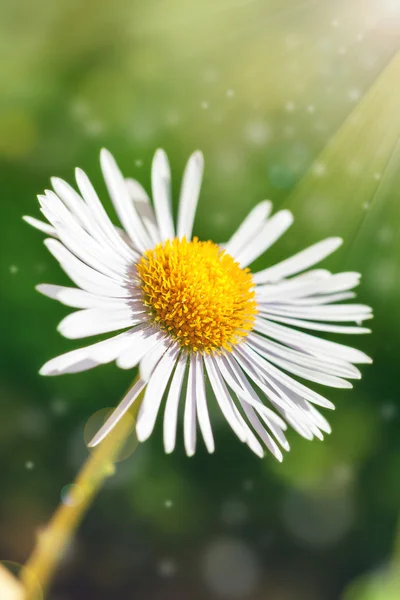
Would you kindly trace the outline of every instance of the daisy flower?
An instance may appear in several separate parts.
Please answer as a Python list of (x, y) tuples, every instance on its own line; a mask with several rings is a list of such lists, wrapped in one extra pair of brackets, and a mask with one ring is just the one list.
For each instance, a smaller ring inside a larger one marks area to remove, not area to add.
[(353, 291), (361, 276), (354, 272), (332, 273), (314, 266), (342, 245), (340, 237), (328, 238), (254, 274), (248, 267), (284, 234), (294, 220), (288, 209), (272, 214), (272, 204), (267, 200), (255, 206), (231, 238), (223, 244), (199, 240), (192, 232), (203, 172), (203, 155), (197, 151), (190, 157), (183, 175), (176, 225), (172, 215), (170, 166), (165, 152), (157, 150), (152, 165), (152, 200), (137, 180), (125, 179), (109, 151), (101, 150), (101, 169), (122, 229), (112, 223), (85, 172), (76, 169), (77, 191), (61, 179), (52, 178), (52, 190), (38, 196), (46, 223), (28, 216), (23, 219), (50, 236), (44, 243), (77, 287), (44, 284), (37, 286), (39, 292), (77, 310), (62, 320), (57, 330), (67, 338), (76, 339), (116, 332), (113, 336), (54, 358), (41, 367), (41, 375), (54, 375), (79, 372), (114, 361), (122, 369), (139, 368), (139, 378), (89, 445), (98, 445), (139, 397), (143, 397), (136, 424), (138, 440), (144, 441), (152, 434), (164, 397), (163, 428), (165, 452), (170, 453), (175, 447), (179, 407), (183, 403), (183, 431), (186, 454), (194, 455), (198, 429), (209, 452), (215, 448), (205, 381), (209, 382), (221, 412), (238, 438), (260, 457), (266, 447), (280, 461), (283, 449), (290, 449), (284, 432), (289, 424), (306, 439), (321, 438), (331, 427), (315, 406), (332, 409), (333, 403), (297, 379), (335, 388), (352, 388), (350, 381), (361, 376), (356, 364), (372, 362), (363, 352), (309, 333), (359, 334), (369, 332), (359, 324), (372, 316), (369, 306), (343, 302), (355, 297)]

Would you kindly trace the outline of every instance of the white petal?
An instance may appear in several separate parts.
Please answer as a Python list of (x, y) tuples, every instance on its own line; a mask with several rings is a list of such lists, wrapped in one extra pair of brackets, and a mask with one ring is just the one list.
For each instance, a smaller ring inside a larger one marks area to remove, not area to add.
[(218, 378), (222, 389), (226, 397), (228, 404), (244, 433), (244, 441), (255, 454), (262, 458), (264, 455), (264, 451), (261, 445), (251, 429), (243, 418), (232, 399), (223, 379), (219, 373), (218, 366), (213, 356), (208, 356), (204, 358), (208, 363), (206, 361), (206, 368), (212, 363), (214, 367), (215, 371), (214, 371)]
[(108, 216), (94, 188), (86, 174), (80, 169), (76, 169), (75, 174), (77, 184), (94, 220), (103, 234), (103, 239), (106, 239), (126, 260), (131, 261), (136, 259), (137, 254), (121, 237), (118, 233), (115, 227)]
[(40, 375), (58, 375), (68, 373), (74, 373), (84, 371), (95, 367), (101, 364), (106, 364), (114, 360), (128, 347), (131, 342), (131, 336), (135, 333), (135, 328), (126, 332), (124, 332), (106, 340), (101, 341), (86, 347), (74, 350), (54, 358), (47, 362), (40, 370)]
[(113, 309), (118, 310), (122, 308), (130, 307), (137, 310), (141, 307), (143, 308), (143, 303), (133, 302), (126, 298), (112, 298), (89, 293), (78, 288), (73, 288), (50, 284), (40, 284), (36, 286), (36, 290), (42, 294), (50, 298), (55, 299), (67, 306), (80, 309), (93, 308)]
[(255, 236), (263, 226), (264, 222), (268, 217), (272, 209), (272, 203), (269, 201), (263, 201), (254, 207), (247, 216), (237, 230), (230, 239), (224, 246), (227, 253), (234, 257), (253, 240)]
[[(222, 376), (230, 388), (244, 401), (255, 408), (259, 412), (268, 416), (269, 416), (271, 412), (260, 400), (257, 395), (248, 389), (247, 385), (241, 386), (229, 370), (230, 365), (229, 360), (229, 356), (226, 357), (222, 356), (216, 356), (214, 359)], [(237, 375), (236, 370), (233, 374)]]
[(144, 356), (140, 362), (139, 369), (141, 379), (148, 382), (155, 368), (163, 355), (166, 351), (173, 343), (169, 337), (165, 336), (160, 340), (159, 344)]
[(100, 157), (103, 174), (109, 193), (114, 205), (119, 218), (125, 230), (131, 239), (136, 248), (142, 251), (142, 252), (149, 248), (153, 245), (138, 215), (135, 207), (130, 198), (124, 178), (118, 167), (116, 162), (112, 155), (106, 150), (102, 149)]
[(179, 355), (180, 348), (174, 344), (167, 350), (155, 368), (148, 383), (144, 398), (139, 413), (137, 423), (137, 434), (139, 441), (145, 441), (152, 433), (162, 399), (170, 377)]
[[(123, 270), (135, 259), (140, 257), (131, 250), (128, 255), (123, 252), (125, 248), (121, 247), (116, 248), (111, 235), (104, 232), (97, 222), (96, 215), (92, 215), (90, 210), (85, 203), (71, 187), (72, 193), (78, 197), (79, 203), (84, 213), (86, 220), (79, 217), (68, 209), (54, 192), (47, 190), (44, 195), (38, 196), (42, 212), (55, 228), (57, 232), (67, 246), (71, 243), (75, 244), (79, 242), (83, 248), (83, 260), (87, 262), (86, 255), (91, 256), (96, 260), (101, 259), (108, 265), (118, 271)], [(60, 180), (65, 186), (70, 186)], [(113, 230), (113, 236), (118, 235)], [(64, 238), (68, 234), (68, 239)], [(77, 255), (80, 255), (78, 250)]]
[(88, 445), (88, 447), (94, 447), (101, 443), (127, 412), (147, 384), (139, 379), (129, 391), (125, 397), (107, 420)]
[(131, 198), (136, 208), (138, 214), (142, 220), (147, 231), (154, 244), (158, 244), (161, 240), (161, 236), (152, 206), (151, 206), (149, 197), (141, 184), (136, 180), (128, 178), (126, 181), (127, 188)]
[(247, 348), (241, 349), (237, 348), (233, 356), (233, 357), (245, 374), (259, 387), (274, 406), (279, 409), (290, 410), (296, 410), (296, 406), (293, 401), (283, 395), (278, 393), (280, 391), (278, 387), (274, 385), (273, 381), (265, 375), (264, 371), (262, 371), (254, 361)]
[(172, 214), (171, 193), (171, 178), (170, 169), (167, 157), (164, 151), (160, 149), (155, 153), (152, 165), (152, 188), (154, 207), (158, 225), (161, 235), (163, 241), (174, 238), (175, 236)]
[(304, 438), (308, 440), (313, 440), (314, 436), (311, 430), (306, 424), (291, 413), (287, 411), (283, 411), (284, 417), (294, 430), (298, 433)]
[(304, 296), (309, 285), (314, 285), (331, 278), (332, 274), (328, 271), (323, 269), (315, 269), (296, 276), (290, 279), (281, 281), (276, 283), (269, 283), (256, 286), (257, 297), (259, 297), (263, 303), (281, 302), (287, 299), (291, 299)]
[[(94, 260), (106, 262), (106, 266), (118, 272), (125, 273), (128, 266), (135, 260), (139, 259), (139, 254), (135, 253), (131, 250), (129, 256), (125, 256), (121, 251), (121, 248), (116, 248), (110, 236), (104, 233), (95, 222), (95, 218), (91, 217), (92, 227), (82, 227), (75, 216), (66, 209), (53, 192), (46, 191), (45, 196), (38, 196), (42, 208), (42, 212), (53, 225), (65, 245), (74, 244), (75, 248), (71, 249), (80, 257), (78, 245), (78, 252), (74, 251), (78, 243), (82, 247), (81, 254), (83, 253), (82, 259), (87, 262), (87, 256), (93, 258)], [(68, 240), (63, 239), (67, 234)]]
[[(283, 415), (285, 419), (289, 421), (288, 415), (298, 422), (304, 423), (311, 431), (315, 427), (314, 422), (303, 412), (302, 407), (305, 401), (301, 397), (289, 395), (286, 388), (280, 382), (276, 382), (270, 377), (265, 377), (266, 384), (261, 380), (259, 376), (249, 364), (244, 357), (244, 363), (237, 355), (236, 358), (243, 368), (253, 380), (264, 392), (278, 411)], [(316, 435), (320, 435), (320, 431), (316, 431)]]
[(307, 329), (311, 330), (344, 334), (360, 334), (371, 333), (370, 329), (358, 326), (339, 326), (297, 319), (295, 319), (272, 315), (267, 311), (260, 310), (260, 315), (272, 321)]
[(287, 210), (282, 210), (277, 213), (265, 223), (259, 232), (248, 246), (237, 254), (236, 258), (240, 264), (241, 267), (243, 268), (250, 264), (276, 242), (293, 223), (293, 215)]
[(23, 216), (23, 220), (35, 228), (43, 232), (48, 235), (50, 235), (57, 238), (58, 236), (55, 228), (52, 226), (35, 218), (28, 216)]
[(56, 240), (48, 238), (44, 242), (46, 246), (62, 267), (74, 283), (90, 293), (113, 297), (130, 297), (130, 292), (124, 285), (123, 280), (112, 279), (98, 272), (85, 264), (77, 258), (59, 242)]
[(313, 270), (287, 280), (272, 284), (265, 284), (256, 287), (257, 295), (263, 303), (289, 303), (295, 299), (312, 297), (317, 300), (322, 295), (327, 294), (327, 295), (350, 290), (358, 285), (361, 277), (359, 273), (349, 272), (341, 273), (333, 275), (327, 271), (321, 270)]
[(255, 283), (264, 283), (273, 281), (277, 281), (281, 279), (298, 273), (308, 268), (321, 261), (336, 250), (342, 243), (342, 238), (328, 238), (315, 244), (285, 260), (273, 266), (254, 274), (254, 279)]
[(214, 363), (215, 370), (220, 379), (220, 381), (227, 395), (227, 398), (235, 416), (238, 421), (244, 432), (245, 438), (245, 442), (254, 453), (262, 459), (264, 455), (264, 451), (259, 441), (237, 408), (228, 391), (226, 387), (223, 379), (219, 373), (218, 366), (214, 356), (210, 356), (209, 360)]
[(57, 329), (65, 337), (71, 339), (77, 339), (114, 331), (126, 328), (143, 321), (143, 313), (135, 317), (130, 308), (121, 309), (117, 312), (94, 308), (77, 311), (70, 314), (61, 321)]
[[(249, 403), (247, 399), (240, 394), (236, 394), (243, 408), (246, 405), (250, 410), (251, 414), (256, 414), (254, 408), (282, 446), (284, 449), (289, 450), (289, 445), (283, 432), (287, 428), (286, 424), (276, 413), (264, 406), (256, 393), (251, 386), (244, 372), (231, 356), (223, 357), (223, 359), (227, 366), (240, 385), (242, 389), (246, 390), (249, 395), (254, 399), (254, 403)], [(230, 382), (226, 379), (228, 386)], [(262, 410), (258, 409), (261, 405)]]
[(43, 208), (42, 211), (48, 219), (54, 225), (60, 240), (73, 254), (83, 262), (97, 271), (111, 278), (120, 281), (124, 281), (128, 280), (128, 272), (129, 264), (127, 263), (108, 249), (106, 244), (100, 244), (83, 230), (76, 229), (65, 223), (53, 219), (46, 209)]
[(329, 434), (330, 434), (332, 430), (331, 427), (329, 423), (313, 405), (309, 404), (308, 405), (307, 409), (311, 414), (316, 424), (321, 430)]
[(213, 453), (215, 449), (215, 445), (212, 430), (208, 409), (205, 388), (204, 373), (203, 358), (197, 353), (195, 354), (196, 372), (196, 401), (197, 415), (201, 432), (207, 449), (209, 453)]
[[(274, 379), (277, 383), (280, 390), (281, 384), (292, 390), (301, 397), (305, 398), (311, 402), (327, 408), (333, 409), (334, 405), (324, 397), (294, 379), (264, 359), (250, 348), (247, 344), (242, 344), (237, 347), (236, 353), (245, 358), (251, 363), (256, 365), (256, 370), (261, 372), (264, 377), (275, 390)], [(237, 361), (240, 362), (238, 356)]]
[(351, 383), (341, 378), (316, 369), (301, 366), (285, 358), (279, 358), (271, 352), (263, 351), (259, 348), (255, 347), (249, 340), (248, 346), (265, 358), (268, 363), (271, 362), (284, 370), (299, 376), (303, 378), (320, 384), (325, 386), (345, 389), (349, 389), (353, 387)]
[(53, 188), (56, 194), (63, 202), (67, 208), (81, 224), (90, 230), (92, 226), (89, 212), (85, 204), (80, 196), (68, 183), (61, 179), (54, 176), (51, 180)]
[(283, 458), (282, 453), (277, 445), (268, 433), (265, 428), (261, 423), (253, 408), (246, 403), (247, 402), (242, 402), (239, 397), (239, 400), (246, 415), (254, 429), (266, 446), (275, 457), (278, 461), (282, 462)]
[(187, 359), (187, 353), (183, 351), (177, 363), (175, 371), (173, 375), (166, 403), (164, 415), (164, 425), (163, 429), (164, 435), (164, 444), (165, 452), (170, 453), (174, 450), (176, 441), (177, 420), (178, 416), (178, 410), (181, 393), (186, 367)]
[(311, 306), (301, 307), (297, 306), (293, 307), (289, 305), (272, 305), (264, 308), (263, 312), (267, 319), (270, 314), (272, 319), (274, 315), (289, 318), (297, 318), (309, 320), (319, 320), (331, 322), (344, 322), (353, 321), (357, 322), (372, 318), (371, 310), (369, 306), (354, 304), (345, 304), (343, 305)]
[(185, 236), (187, 240), (191, 240), (193, 226), (202, 180), (204, 164), (203, 154), (197, 150), (189, 159), (183, 177), (179, 202), (177, 231), (177, 235), (180, 239)]
[(256, 319), (254, 330), (262, 333), (270, 337), (295, 348), (299, 348), (311, 354), (322, 355), (329, 357), (336, 357), (355, 364), (362, 363), (370, 363), (371, 359), (362, 352), (353, 348), (313, 336), (266, 320)]
[(300, 434), (312, 439), (311, 429), (315, 427), (313, 422), (302, 409), (305, 401), (299, 396), (290, 393), (282, 382), (276, 377), (277, 382), (269, 375), (266, 376), (256, 363), (250, 349), (248, 348), (238, 348), (235, 353), (234, 357), (243, 369), (258, 387), (264, 392), (271, 402), (289, 423), (293, 425), (293, 421), (306, 424), (306, 430)]
[[(246, 391), (253, 401), (248, 403), (264, 418), (275, 425), (280, 429), (285, 430), (287, 429), (286, 423), (271, 409), (264, 405), (250, 384), (245, 373), (236, 360), (231, 354), (223, 357), (225, 363), (227, 364), (230, 369), (231, 374), (235, 376), (236, 380), (240, 385), (243, 391)], [(242, 400), (248, 401), (247, 397), (242, 396)]]
[(286, 302), (282, 300), (279, 302), (285, 303), (289, 303), (295, 306), (315, 306), (334, 303), (339, 302), (346, 300), (355, 298), (356, 294), (352, 292), (345, 292), (347, 293), (342, 293), (322, 295), (306, 297), (307, 298), (290, 299)]
[(350, 290), (359, 284), (360, 274), (352, 272), (345, 272), (314, 280), (306, 281), (306, 274), (299, 276), (288, 281), (273, 285), (259, 286), (257, 289), (258, 294), (262, 299), (262, 303), (290, 303), (293, 299), (310, 297), (318, 300), (320, 295), (329, 294), (333, 294)]
[(196, 381), (195, 360), (193, 356), (189, 356), (189, 369), (187, 386), (184, 415), (184, 442), (186, 453), (189, 457), (195, 455), (196, 443)]
[(346, 361), (341, 361), (338, 359), (334, 361), (322, 357), (318, 357), (281, 345), (255, 333), (249, 333), (247, 340), (260, 354), (267, 353), (266, 359), (272, 354), (288, 360), (297, 364), (331, 374), (339, 377), (360, 379), (361, 375), (360, 371), (350, 363)]
[(205, 356), (204, 361), (209, 379), (218, 403), (224, 416), (237, 436), (242, 442), (246, 442), (246, 435), (242, 426), (233, 409), (233, 402), (220, 374), (216, 368), (210, 356)]
[(141, 330), (139, 334), (135, 339), (131, 347), (127, 348), (125, 352), (118, 357), (117, 362), (117, 366), (123, 369), (130, 369), (137, 365), (144, 356), (160, 343), (160, 341), (162, 334), (159, 330), (151, 327), (148, 327)]

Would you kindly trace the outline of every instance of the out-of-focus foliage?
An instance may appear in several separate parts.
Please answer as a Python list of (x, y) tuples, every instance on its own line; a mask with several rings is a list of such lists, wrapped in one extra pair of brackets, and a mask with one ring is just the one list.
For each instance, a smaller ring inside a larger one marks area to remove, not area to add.
[(311, 443), (290, 434), (291, 450), (281, 466), (268, 456), (261, 462), (238, 443), (213, 405), (217, 450), (210, 458), (202, 448), (192, 460), (185, 458), (180, 444), (173, 457), (163, 455), (160, 426), (149, 441), (120, 463), (84, 524), (65, 560), (51, 594), (53, 600), (141, 598), (233, 598), (280, 600), (395, 600), (397, 591), (385, 592), (388, 572), (400, 503), (399, 402), (398, 352), (400, 337), (399, 217), (400, 111), (400, 2), (396, 0), (206, 0), (202, 2), (114, 0), (4, 1), (0, 4), (0, 123), (2, 340), (0, 441), (1, 483), (0, 559), (23, 563), (41, 526), (49, 517), (86, 456), (83, 428), (94, 411), (115, 405), (134, 376), (110, 366), (69, 377), (42, 379), (36, 372), (48, 358), (77, 346), (57, 335), (56, 324), (69, 310), (37, 294), (33, 288), (38, 282), (67, 283), (67, 279), (43, 247), (42, 235), (21, 222), (22, 214), (40, 215), (35, 196), (49, 186), (49, 176), (58, 175), (72, 182), (75, 165), (88, 172), (112, 215), (99, 170), (98, 153), (103, 145), (113, 152), (124, 172), (149, 187), (151, 158), (157, 146), (165, 147), (171, 159), (175, 192), (188, 154), (198, 147), (205, 153), (206, 171), (195, 229), (200, 238), (225, 240), (255, 203), (265, 198), (292, 210), (297, 221), (285, 238), (257, 262), (260, 268), (328, 235), (342, 235), (346, 244), (326, 264), (330, 269), (360, 270), (364, 276), (359, 298), (374, 307), (373, 336), (348, 339), (375, 358), (353, 390), (328, 392), (338, 409), (329, 416), (334, 431), (327, 441)]

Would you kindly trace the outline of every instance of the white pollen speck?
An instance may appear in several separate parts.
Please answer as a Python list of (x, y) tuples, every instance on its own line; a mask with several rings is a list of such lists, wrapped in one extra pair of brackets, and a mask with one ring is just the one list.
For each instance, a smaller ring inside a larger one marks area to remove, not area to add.
[(319, 161), (313, 164), (312, 170), (313, 174), (317, 177), (323, 177), (327, 172), (327, 168), (325, 163), (321, 161)]
[(285, 103), (285, 110), (288, 112), (293, 112), (296, 108), (296, 107), (294, 103), (295, 102), (289, 101)]
[(387, 402), (382, 405), (381, 410), (381, 415), (383, 420), (388, 421), (392, 420), (397, 414), (398, 410), (397, 406), (393, 403), (391, 402)]
[(29, 470), (33, 470), (35, 465), (34, 464), (32, 461), (26, 461), (25, 466), (26, 469)]
[(332, 476), (332, 480), (336, 485), (343, 486), (348, 485), (354, 478), (354, 470), (350, 465), (346, 464), (339, 464), (334, 467), (331, 476)]
[(307, 106), (307, 112), (309, 112), (311, 114), (315, 112), (315, 110), (316, 110), (314, 105), (311, 104)]
[(221, 226), (226, 224), (227, 222), (227, 215), (225, 212), (219, 211), (221, 212), (216, 212), (213, 217), (213, 221), (216, 225)]
[(250, 480), (245, 480), (243, 483), (243, 489), (247, 492), (252, 492), (254, 489), (254, 481), (249, 479)]
[(50, 407), (54, 415), (58, 416), (62, 416), (66, 414), (68, 410), (68, 406), (66, 401), (61, 398), (55, 398), (52, 402)]
[(173, 504), (172, 500), (168, 499), (166, 500), (165, 500), (164, 504), (165, 508), (170, 509), (173, 505)]
[(224, 523), (229, 526), (238, 526), (242, 525), (248, 521), (249, 517), (248, 509), (245, 504), (241, 501), (237, 499), (232, 499), (225, 501), (221, 508), (221, 518)]
[(374, 175), (374, 179), (376, 180), (380, 180), (381, 178), (381, 173), (377, 172)]
[(218, 79), (218, 70), (212, 67), (208, 67), (204, 72), (203, 77), (205, 82), (208, 83), (215, 83)]
[(143, 165), (143, 160), (139, 159), (135, 160), (135, 166), (138, 167), (142, 167)]
[(361, 169), (361, 165), (359, 160), (355, 159), (354, 159), (350, 161), (349, 162), (347, 166), (347, 172), (352, 175), (357, 175), (360, 173)]
[(166, 577), (171, 577), (175, 575), (177, 571), (177, 566), (175, 561), (169, 558), (164, 558), (159, 562), (158, 567), (158, 572), (161, 576)]
[(208, 101), (202, 101), (200, 107), (204, 110), (208, 109), (210, 105)]
[(271, 137), (271, 133), (269, 127), (265, 123), (261, 121), (252, 121), (246, 124), (244, 131), (244, 136), (247, 141), (255, 145), (262, 145), (268, 142)]
[(90, 111), (89, 106), (85, 100), (81, 99), (76, 99), (71, 103), (70, 108), (71, 112), (74, 116), (82, 119), (83, 118), (87, 117)]
[(84, 125), (87, 133), (92, 136), (97, 136), (103, 133), (104, 129), (104, 128), (103, 124), (99, 121), (92, 119), (91, 120), (85, 121)]
[(19, 267), (14, 264), (10, 266), (9, 270), (12, 275), (14, 275), (18, 273), (19, 269)]
[(360, 90), (356, 88), (352, 88), (349, 92), (348, 95), (350, 101), (355, 102), (359, 100), (361, 96), (361, 94)]
[(180, 117), (178, 111), (174, 110), (171, 110), (167, 112), (165, 119), (166, 125), (171, 127), (176, 126), (179, 122), (180, 121)]
[(210, 590), (212, 597), (231, 599), (237, 599), (254, 597), (261, 578), (261, 570), (257, 555), (249, 546), (239, 539), (228, 537), (223, 537), (213, 541), (206, 549), (202, 560), (201, 569), (205, 583)]
[(387, 227), (382, 227), (377, 233), (377, 241), (382, 244), (386, 245), (392, 242), (395, 236), (395, 232), (393, 228), (386, 226)]
[(232, 89), (228, 89), (226, 92), (226, 96), (229, 98), (230, 98), (234, 97), (235, 93), (236, 92)]

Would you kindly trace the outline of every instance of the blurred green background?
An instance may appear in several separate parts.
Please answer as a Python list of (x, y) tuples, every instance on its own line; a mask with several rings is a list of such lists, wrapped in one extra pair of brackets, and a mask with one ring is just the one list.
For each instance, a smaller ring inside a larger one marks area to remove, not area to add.
[(364, 276), (358, 297), (374, 307), (373, 336), (347, 340), (375, 358), (353, 391), (333, 390), (328, 394), (338, 407), (329, 417), (334, 431), (326, 442), (308, 442), (290, 433), (291, 451), (280, 465), (270, 456), (261, 461), (240, 444), (218, 413), (213, 414), (217, 451), (209, 457), (202, 447), (192, 460), (184, 457), (182, 440), (172, 457), (163, 454), (161, 429), (120, 464), (95, 503), (63, 561), (49, 596), (51, 600), (110, 599), (159, 600), (215, 600), (219, 598), (254, 600), (393, 600), (400, 598), (400, 592), (389, 592), (383, 583), (393, 556), (400, 499), (399, 263), (400, 171), (400, 0), (201, 0), (170, 0), (0, 1), (0, 127), (2, 331), (0, 446), (0, 560), (24, 563), (41, 528), (48, 520), (87, 455), (83, 428), (94, 412), (117, 404), (134, 375), (112, 365), (72, 376), (41, 378), (37, 371), (47, 359), (77, 346), (56, 333), (56, 325), (70, 310), (34, 292), (36, 283), (68, 283), (66, 277), (42, 244), (43, 236), (22, 222), (23, 213), (39, 217), (36, 195), (49, 186), (49, 176), (57, 175), (72, 183), (74, 166), (81, 166), (90, 176), (112, 214), (97, 160), (102, 145), (112, 151), (124, 172), (149, 187), (151, 157), (158, 146), (169, 152), (176, 192), (187, 155), (199, 147), (205, 154), (206, 172), (194, 233), (220, 242), (228, 238), (249, 210), (264, 197), (294, 212), (296, 222), (287, 235), (256, 265), (262, 267), (326, 236), (343, 235), (346, 244), (326, 264), (333, 269), (359, 270)]

